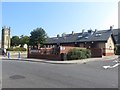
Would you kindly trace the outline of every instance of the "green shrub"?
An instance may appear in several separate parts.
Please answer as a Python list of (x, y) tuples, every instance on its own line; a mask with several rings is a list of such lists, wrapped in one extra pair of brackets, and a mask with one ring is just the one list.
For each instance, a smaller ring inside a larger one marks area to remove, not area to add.
[(120, 46), (117, 46), (115, 49), (115, 53), (116, 55), (120, 55)]
[(88, 49), (74, 48), (70, 50), (67, 54), (67, 59), (70, 60), (84, 59), (92, 57), (91, 56), (91, 54), (89, 50)]
[(8, 48), (7, 51), (26, 51), (26, 49), (21, 47), (15, 47), (17, 48), (10, 47), (12, 48)]

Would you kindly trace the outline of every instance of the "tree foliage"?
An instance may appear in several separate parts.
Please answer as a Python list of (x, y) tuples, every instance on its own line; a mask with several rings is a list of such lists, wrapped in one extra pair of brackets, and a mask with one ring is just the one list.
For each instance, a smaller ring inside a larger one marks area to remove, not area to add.
[(42, 45), (45, 41), (45, 37), (46, 39), (47, 35), (44, 29), (40, 28), (37, 28), (33, 30), (30, 34), (31, 34), (30, 39), (30, 43), (29, 44), (33, 46), (35, 46), (36, 45), (37, 46), (38, 44)]
[(23, 46), (25, 44), (29, 44), (29, 37), (27, 36), (21, 36), (20, 41), (21, 46)]
[(39, 43), (42, 47), (42, 44), (46, 41), (44, 40), (48, 37), (44, 29), (40, 28), (37, 28), (32, 31), (31, 32), (30, 34), (32, 35), (30, 37), (28, 36), (21, 35), (20, 37), (18, 36), (13, 36), (11, 39), (11, 46), (16, 46), (21, 45), (23, 47), (24, 44), (27, 44), (28, 46), (28, 44), (33, 46), (37, 46)]
[(120, 46), (116, 46), (115, 49), (115, 53), (116, 55), (120, 55)]
[(29, 44), (29, 36), (20, 35), (22, 36), (18, 37), (20, 36), (12, 36), (11, 41), (11, 46), (16, 46), (20, 45), (23, 46), (25, 44)]
[(11, 39), (11, 46), (18, 46), (20, 44), (20, 40), (19, 36), (13, 36)]

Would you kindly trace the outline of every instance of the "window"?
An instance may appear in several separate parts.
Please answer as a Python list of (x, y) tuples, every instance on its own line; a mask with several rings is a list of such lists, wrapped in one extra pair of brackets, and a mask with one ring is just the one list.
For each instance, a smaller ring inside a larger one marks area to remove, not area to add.
[(88, 39), (88, 37), (85, 37), (85, 39)]
[(112, 50), (112, 47), (110, 45), (109, 50)]
[(79, 34), (78, 38), (82, 38), (84, 36), (80, 35)]
[(98, 37), (102, 35), (101, 33), (96, 33), (96, 35), (94, 36)]

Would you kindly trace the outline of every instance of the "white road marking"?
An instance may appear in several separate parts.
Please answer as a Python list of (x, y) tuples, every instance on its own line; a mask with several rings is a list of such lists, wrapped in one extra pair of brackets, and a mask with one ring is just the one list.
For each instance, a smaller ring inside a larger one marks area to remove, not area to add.
[(120, 66), (120, 63), (118, 63), (112, 66), (108, 65), (109, 66), (103, 66), (104, 69), (113, 68), (118, 66), (119, 64)]

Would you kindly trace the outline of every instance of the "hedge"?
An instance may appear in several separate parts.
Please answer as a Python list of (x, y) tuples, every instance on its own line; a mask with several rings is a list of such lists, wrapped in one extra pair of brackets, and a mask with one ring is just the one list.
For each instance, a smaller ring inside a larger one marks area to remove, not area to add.
[(26, 49), (21, 47), (20, 48), (18, 47), (14, 48), (8, 48), (7, 51), (26, 51)]
[(86, 49), (76, 48), (74, 48), (70, 50), (67, 54), (67, 59), (69, 60), (73, 60), (84, 59), (92, 57), (91, 56), (90, 50)]
[(116, 46), (115, 49), (115, 53), (116, 55), (120, 55), (120, 46)]

